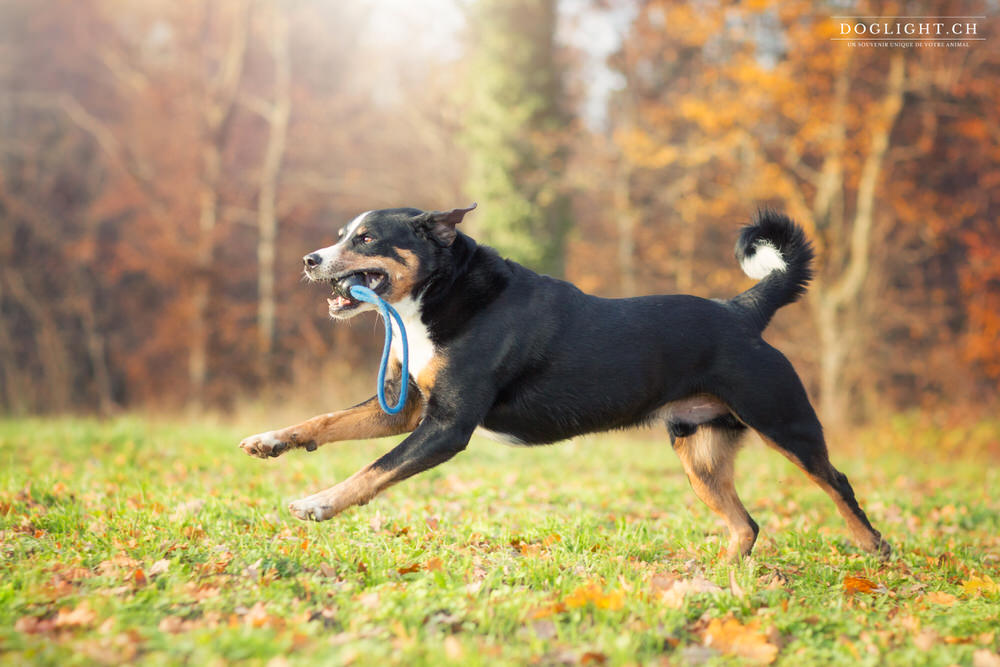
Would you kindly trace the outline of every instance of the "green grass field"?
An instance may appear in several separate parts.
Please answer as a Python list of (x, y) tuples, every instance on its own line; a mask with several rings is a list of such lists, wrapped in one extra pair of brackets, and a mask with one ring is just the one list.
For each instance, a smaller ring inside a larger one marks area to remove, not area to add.
[(457, 459), (391, 489), (372, 503), (320, 524), (303, 524), (287, 514), (285, 503), (344, 478), (391, 445), (391, 441), (335, 444), (266, 461), (248, 458), (236, 446), (243, 436), (278, 424), (254, 424), (247, 430), (125, 419), (110, 421), (0, 420), (0, 662), (8, 664), (357, 664), (571, 664), (996, 665), (1000, 634), (1000, 422), (946, 430), (906, 418), (831, 447), (834, 463), (850, 477), (864, 508), (897, 551), (884, 565), (853, 548), (831, 501), (796, 469), (758, 441), (751, 441), (738, 459), (737, 487), (762, 530), (753, 559), (732, 566), (719, 557), (726, 543), (723, 525), (694, 496), (662, 431), (594, 436), (551, 447), (520, 450), (477, 439)]

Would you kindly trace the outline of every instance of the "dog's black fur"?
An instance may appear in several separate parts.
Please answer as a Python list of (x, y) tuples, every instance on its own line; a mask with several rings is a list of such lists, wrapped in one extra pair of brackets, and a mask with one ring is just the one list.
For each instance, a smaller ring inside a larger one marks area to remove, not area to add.
[[(812, 249), (802, 230), (784, 215), (764, 211), (740, 232), (735, 255), (744, 267), (765, 275), (755, 286), (730, 300), (712, 300), (686, 295), (663, 295), (611, 300), (586, 294), (568, 282), (539, 275), (454, 229), (470, 208), (438, 213), (405, 208), (376, 211), (359, 216), (338, 244), (306, 256), (307, 276), (333, 284), (332, 316), (344, 319), (365, 308), (346, 294), (345, 278), (363, 276), (388, 300), (413, 305), (433, 350), (428, 374), (419, 368), (410, 376), (414, 428), (410, 437), (358, 475), (386, 475), (387, 482), (360, 490), (339, 485), (291, 506), (303, 518), (324, 519), (371, 496), (387, 485), (445, 461), (464, 449), (477, 427), (516, 444), (535, 445), (567, 439), (580, 434), (664, 421), (697, 493), (730, 524), (730, 556), (750, 553), (758, 529), (736, 497), (731, 470), (740, 435), (750, 428), (793, 461), (830, 494), (847, 520), (856, 541), (866, 550), (886, 556), (889, 548), (859, 508), (847, 479), (830, 465), (821, 427), (799, 379), (788, 360), (760, 337), (776, 310), (801, 296), (811, 276)], [(243, 441), (248, 453), (265, 456), (340, 436), (342, 431), (308, 429), (308, 423), (268, 435), (282, 443), (272, 448)], [(363, 428), (345, 435), (361, 438), (369, 433)], [(394, 291), (396, 282), (407, 287), (405, 295)], [(387, 419), (366, 411), (368, 421)], [(370, 410), (370, 401), (354, 409)]]

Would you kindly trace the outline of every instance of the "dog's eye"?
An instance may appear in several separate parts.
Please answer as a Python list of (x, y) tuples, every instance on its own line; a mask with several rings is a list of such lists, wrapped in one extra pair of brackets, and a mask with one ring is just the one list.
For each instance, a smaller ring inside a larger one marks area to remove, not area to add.
[(356, 238), (359, 244), (369, 244), (375, 241), (375, 239), (372, 235), (364, 234)]

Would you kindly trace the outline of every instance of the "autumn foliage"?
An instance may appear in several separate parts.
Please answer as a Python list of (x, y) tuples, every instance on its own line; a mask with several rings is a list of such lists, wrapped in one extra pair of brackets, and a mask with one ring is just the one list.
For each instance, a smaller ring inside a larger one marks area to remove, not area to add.
[[(804, 2), (593, 2), (555, 8), (554, 2), (473, 3), (468, 24), (440, 42), (420, 41), (426, 30), (410, 25), (411, 40), (380, 39), (372, 3), (226, 0), (209, 3), (11, 0), (0, 7), (0, 84), (6, 92), (0, 108), (0, 407), (6, 412), (233, 407), (250, 399), (347, 402), (368, 391), (376, 341), (369, 326), (331, 327), (321, 290), (300, 284), (300, 256), (331, 241), (338, 227), (364, 209), (398, 205), (440, 208), (481, 201), (468, 230), (497, 240), (508, 253), (607, 296), (679, 291), (726, 298), (749, 285), (730, 256), (736, 230), (759, 205), (780, 208), (802, 223), (818, 248), (819, 272), (805, 301), (784, 311), (768, 334), (799, 366), (825, 417), (836, 424), (906, 407), (993, 406), (1000, 374), (1000, 125), (995, 21), (979, 22), (982, 41), (965, 48), (853, 48), (834, 40), (833, 13), (902, 13), (883, 3), (850, 2), (850, 11)], [(566, 36), (585, 18), (622, 26), (598, 117), (583, 112), (591, 72), (584, 41)], [(926, 2), (919, 13), (949, 14), (956, 3)], [(960, 13), (984, 13), (966, 2)]]

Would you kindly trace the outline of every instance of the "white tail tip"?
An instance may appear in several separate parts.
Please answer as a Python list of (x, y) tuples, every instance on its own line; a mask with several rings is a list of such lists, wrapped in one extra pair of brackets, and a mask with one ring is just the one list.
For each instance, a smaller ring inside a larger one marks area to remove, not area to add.
[(787, 271), (787, 265), (777, 248), (768, 242), (762, 241), (754, 245), (754, 254), (741, 261), (741, 267), (748, 276), (756, 280), (762, 279), (774, 271)]

